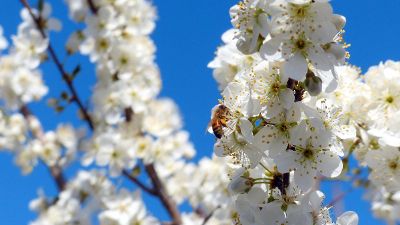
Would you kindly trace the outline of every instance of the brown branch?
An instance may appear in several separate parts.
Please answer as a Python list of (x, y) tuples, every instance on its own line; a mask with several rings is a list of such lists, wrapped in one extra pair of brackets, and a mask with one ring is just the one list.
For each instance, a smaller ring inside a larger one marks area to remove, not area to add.
[(49, 167), (50, 172), (57, 186), (59, 191), (61, 192), (61, 191), (65, 190), (67, 182), (63, 173), (62, 168), (57, 165)]
[(222, 207), (220, 206), (218, 206), (208, 214), (204, 219), (202, 225), (206, 225), (206, 224), (211, 218), (217, 209), (218, 211), (218, 209)]
[(354, 190), (355, 189), (351, 188), (350, 189), (344, 192), (343, 192), (332, 200), (327, 206), (328, 208), (331, 207), (332, 207), (339, 202), (348, 194)]
[(164, 206), (167, 210), (170, 216), (173, 221), (172, 222), (173, 225), (178, 225), (182, 224), (181, 216), (176, 204), (173, 199), (169, 196), (155, 169), (153, 164), (150, 164), (145, 166), (145, 168), (154, 186), (154, 190), (156, 191), (157, 195)]
[[(49, 41), (48, 47), (48, 51), (51, 57), (60, 73), (68, 88), (72, 96), (72, 101), (74, 101), (77, 105), (83, 115), (84, 118), (87, 122), (89, 126), (93, 131), (94, 128), (94, 124), (87, 110), (84, 106), (80, 99), (76, 90), (73, 84), (73, 80), (72, 79), (66, 71), (63, 66), (63, 65), (57, 56), (54, 49)], [(31, 8), (26, 0), (19, 0), (28, 11), (31, 17), (35, 23), (39, 32), (40, 32), (41, 36), (46, 40), (47, 36), (42, 25), (41, 19), (35, 16)]]
[(123, 171), (123, 175), (126, 177), (141, 188), (148, 193), (152, 195), (157, 195), (158, 193), (152, 188), (148, 187), (135, 177), (131, 175), (128, 171), (124, 170)]
[[(66, 180), (62, 170), (58, 165), (53, 165), (55, 166), (47, 166), (53, 179), (55, 182), (59, 191), (63, 191), (65, 189), (67, 181)], [(21, 114), (23, 115), (26, 120), (31, 120), (33, 116), (33, 115), (29, 108), (25, 105), (23, 105), (20, 109)], [(39, 140), (43, 138), (44, 134), (42, 130), (40, 129), (41, 130), (32, 131), (32, 135), (39, 139)]]
[(95, 5), (93, 1), (94, 0), (87, 0), (87, 3), (91, 12), (94, 14), (97, 14), (98, 10), (98, 9)]

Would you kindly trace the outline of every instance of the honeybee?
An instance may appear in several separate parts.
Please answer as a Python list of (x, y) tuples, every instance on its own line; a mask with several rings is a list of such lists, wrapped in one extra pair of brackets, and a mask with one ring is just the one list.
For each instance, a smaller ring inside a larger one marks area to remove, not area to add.
[(215, 136), (219, 139), (224, 135), (223, 127), (227, 127), (227, 123), (229, 118), (230, 113), (229, 108), (222, 104), (218, 104), (214, 109), (212, 114), (211, 125), (212, 130)]

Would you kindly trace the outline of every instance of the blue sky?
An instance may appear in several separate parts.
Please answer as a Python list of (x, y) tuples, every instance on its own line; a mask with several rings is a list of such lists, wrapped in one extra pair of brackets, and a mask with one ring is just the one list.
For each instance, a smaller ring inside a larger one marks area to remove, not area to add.
[[(191, 138), (197, 150), (197, 159), (203, 156), (211, 154), (214, 138), (204, 132), (210, 116), (210, 109), (216, 104), (219, 97), (216, 84), (212, 77), (211, 70), (207, 69), (206, 64), (213, 58), (216, 47), (221, 43), (220, 38), (221, 34), (230, 27), (228, 9), (237, 1), (227, 0), (153, 0), (158, 9), (159, 17), (156, 30), (152, 36), (157, 46), (157, 62), (161, 69), (163, 81), (163, 90), (161, 95), (173, 98), (180, 107), (185, 123), (185, 127), (191, 134)], [(396, 0), (377, 1), (333, 0), (332, 3), (336, 12), (347, 17), (345, 40), (352, 45), (350, 49), (351, 56), (350, 63), (357, 65), (365, 72), (370, 66), (389, 59), (400, 60), (400, 46), (398, 39), (400, 32), (400, 3)], [(55, 187), (45, 167), (39, 166), (31, 175), (23, 177), (18, 169), (13, 163), (13, 157), (6, 153), (0, 153), (0, 220), (9, 225), (26, 224), (36, 216), (28, 210), (28, 202), (35, 197), (38, 187), (44, 187), (45, 192), (50, 194), (55, 192)], [(50, 0), (57, 17), (64, 21), (64, 29), (59, 33), (52, 35), (52, 42), (61, 58), (65, 57), (63, 47), (68, 34), (79, 27), (68, 20), (65, 6), (62, 0)], [(18, 1), (3, 1), (0, 10), (0, 23), (3, 27), (7, 38), (16, 32), (16, 27), (20, 21), (19, 12), (21, 6)], [(83, 71), (77, 79), (78, 90), (84, 100), (89, 98), (90, 86), (94, 81), (94, 70), (85, 57), (75, 57), (67, 60), (67, 66), (71, 71), (79, 61), (82, 65)], [(59, 121), (72, 121), (75, 125), (79, 124), (75, 116), (76, 107), (72, 106), (59, 116), (43, 104), (35, 104), (31, 106), (34, 112), (42, 115), (44, 125), (46, 129), (53, 129)], [(353, 210), (359, 213), (361, 218), (360, 225), (384, 224), (373, 218), (369, 210), (369, 204), (361, 199), (362, 191), (357, 190), (348, 195), (344, 204), (345, 210)], [(49, 97), (56, 96), (65, 88), (53, 64), (47, 62), (43, 67), (44, 77), (51, 90)], [(156, 201), (151, 208), (154, 214), (164, 214), (163, 210), (158, 208)], [(330, 196), (335, 189), (329, 185), (323, 185), (324, 192)], [(345, 191), (348, 186), (342, 186)], [(32, 4), (37, 0), (31, 0)]]

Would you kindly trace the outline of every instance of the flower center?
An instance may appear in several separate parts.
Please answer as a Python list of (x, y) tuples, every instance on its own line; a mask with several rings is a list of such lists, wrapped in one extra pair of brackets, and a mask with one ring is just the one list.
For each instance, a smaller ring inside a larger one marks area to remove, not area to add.
[(398, 164), (397, 161), (391, 161), (391, 163), (390, 161), (388, 165), (390, 169), (395, 170), (398, 168)]
[(385, 101), (390, 104), (394, 102), (394, 100), (393, 96), (389, 96), (387, 97), (386, 97)]
[(300, 39), (298, 40), (297, 40), (295, 44), (297, 48), (297, 49), (301, 50), (305, 49), (306, 45), (306, 42), (304, 40)]
[(306, 18), (309, 14), (310, 4), (300, 5), (298, 5), (292, 4), (291, 11), (291, 15), (297, 19), (302, 19)]
[(119, 158), (119, 153), (115, 151), (114, 151), (111, 156), (114, 160), (115, 159)]
[(287, 131), (289, 128), (287, 124), (285, 123), (280, 124), (278, 125), (278, 129), (283, 133)]
[(376, 150), (380, 148), (378, 141), (376, 139), (372, 139), (369, 144), (369, 148), (373, 149), (371, 150)]
[(313, 158), (314, 152), (310, 149), (305, 149), (303, 152), (303, 156), (308, 159), (309, 159)]
[(275, 82), (271, 85), (270, 90), (270, 92), (274, 94), (276, 94), (280, 92), (280, 82)]

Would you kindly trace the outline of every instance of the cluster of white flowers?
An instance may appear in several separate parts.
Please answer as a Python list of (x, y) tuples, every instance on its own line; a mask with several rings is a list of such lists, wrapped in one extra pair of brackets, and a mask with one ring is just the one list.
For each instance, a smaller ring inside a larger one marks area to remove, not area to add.
[[(54, 131), (43, 132), (41, 126), (40, 122), (34, 115), (30, 115), (26, 105), (32, 102), (41, 100), (48, 91), (48, 87), (44, 84), (39, 66), (43, 61), (47, 59), (46, 51), (50, 41), (41, 34), (27, 9), (21, 11), (22, 22), (18, 28), (18, 34), (12, 37), (13, 44), (8, 50), (8, 54), (0, 56), (0, 93), (2, 104), (0, 115), (0, 149), (4, 149), (12, 151), (16, 154), (16, 162), (22, 169), (24, 173), (29, 173), (38, 162), (39, 160), (50, 166), (58, 165), (66, 165), (74, 158), (78, 143), (77, 132), (69, 124), (60, 124), (58, 128)], [(38, 17), (43, 25), (43, 32), (47, 32), (53, 30), (57, 31), (61, 29), (61, 23), (56, 19), (50, 18), (51, 8), (50, 4), (43, 4), (40, 10), (32, 10), (33, 14)], [(7, 40), (1, 36), (0, 41), (0, 46), (3, 51), (7, 46)]]
[[(342, 173), (344, 151), (343, 142), (356, 138), (356, 129), (344, 120), (342, 109), (326, 96), (337, 88), (338, 81), (337, 74), (347, 55), (341, 35), (345, 20), (343, 16), (333, 14), (329, 1), (293, 0), (245, 0), (231, 8), (230, 13), (235, 29), (227, 31), (223, 36), (224, 45), (217, 50), (216, 57), (208, 66), (214, 69), (214, 76), (218, 83), (221, 91), (222, 99), (212, 110), (211, 131), (217, 138), (214, 149), (215, 155), (232, 159), (236, 169), (227, 188), (232, 195), (235, 213), (232, 218), (239, 224), (333, 224), (329, 214), (329, 207), (322, 207), (323, 194), (316, 189), (319, 177), (336, 178)], [(352, 212), (348, 212), (338, 219), (337, 224), (358, 224), (357, 215)]]
[[(0, 57), (0, 94), (8, 109), (17, 109), (23, 105), (31, 102), (40, 100), (48, 92), (48, 88), (43, 83), (41, 72), (38, 68), (40, 64), (46, 57), (46, 52), (48, 45), (48, 39), (43, 38), (41, 34), (37, 29), (29, 14), (28, 10), (22, 9), (21, 14), (23, 21), (19, 26), (17, 35), (12, 37), (12, 45), (9, 50), (8, 54)], [(40, 17), (42, 22), (45, 26), (46, 31), (55, 30), (60, 30), (62, 24), (57, 20), (49, 17), (51, 12), (51, 8), (49, 4), (44, 4), (40, 12), (36, 10), (33, 11), (34, 14)], [(2, 36), (0, 39), (0, 50), (4, 50), (7, 46), (7, 41)], [(4, 30), (0, 29), (0, 37)]]
[(59, 194), (58, 199), (53, 199), (46, 197), (41, 191), (38, 198), (30, 202), (30, 208), (40, 214), (39, 218), (30, 224), (33, 225), (54, 225), (77, 224), (87, 225), (92, 224), (93, 216), (100, 211), (99, 218), (99, 224), (103, 225), (118, 224), (124, 225), (137, 224), (152, 225), (159, 224), (157, 220), (148, 214), (144, 205), (140, 198), (141, 193), (138, 191), (131, 193), (125, 189), (117, 190), (110, 180), (101, 172), (97, 171), (80, 171), (74, 179), (69, 182), (67, 187)]
[[(154, 28), (155, 10), (149, 1), (94, 1), (96, 12), (91, 12), (85, 1), (67, 1), (72, 18), (87, 25), (84, 30), (73, 33), (66, 44), (67, 54), (72, 55), (79, 52), (90, 56), (91, 61), (95, 63), (98, 79), (94, 89), (89, 115), (94, 122), (95, 129), (87, 135), (68, 124), (61, 124), (53, 131), (45, 131), (39, 121), (26, 105), (35, 100), (39, 101), (47, 93), (48, 89), (41, 78), (39, 67), (47, 58), (46, 52), (50, 45), (48, 31), (61, 29), (61, 23), (57, 20), (49, 17), (52, 9), (46, 2), (39, 6), (39, 10), (24, 8), (22, 12), (23, 21), (18, 30), (18, 36), (13, 38), (14, 44), (7, 55), (1, 57), (0, 87), (2, 106), (0, 113), (0, 149), (12, 150), (16, 155), (16, 162), (25, 173), (31, 172), (35, 165), (41, 162), (48, 166), (56, 181), (60, 190), (58, 197), (48, 200), (44, 196), (32, 202), (32, 209), (38, 212), (38, 219), (31, 224), (92, 224), (94, 218), (89, 215), (96, 215), (100, 224), (160, 224), (159, 220), (148, 214), (138, 191), (132, 193), (122, 188), (116, 188), (107, 180), (108, 176), (116, 177), (124, 173), (134, 177), (135, 173), (134, 167), (153, 165), (159, 178), (175, 201), (180, 203), (189, 197), (185, 186), (181, 186), (182, 180), (186, 181), (191, 174), (180, 175), (180, 172), (195, 166), (185, 161), (193, 157), (195, 153), (187, 132), (182, 130), (182, 121), (176, 104), (170, 99), (157, 97), (161, 87), (159, 72), (154, 60), (155, 47), (149, 37)], [(100, 167), (107, 166), (108, 170), (102, 174), (95, 172), (87, 173), (82, 169), (76, 178), (70, 181), (63, 177), (63, 169), (76, 160), (81, 160), (82, 165), (87, 166), (93, 163)], [(3, 50), (7, 44), (6, 39), (1, 36), (0, 46)], [(71, 85), (76, 74), (67, 74)], [(78, 96), (66, 96), (73, 99)]]
[(357, 136), (347, 142), (350, 151), (358, 161), (360, 166), (368, 168), (369, 173), (368, 182), (365, 186), (369, 189), (367, 197), (372, 201), (372, 208), (376, 216), (386, 220), (389, 224), (393, 224), (400, 219), (400, 148), (400, 139), (399, 132), (400, 122), (399, 118), (400, 100), (400, 62), (388, 61), (377, 66), (371, 67), (366, 74), (362, 75), (359, 69), (349, 66), (342, 67), (338, 73), (339, 77), (339, 86), (337, 90), (328, 96), (331, 99), (342, 106), (344, 112), (343, 118), (350, 127), (357, 130)]
[[(368, 182), (364, 183), (375, 215), (393, 224), (400, 219), (400, 116), (400, 63), (390, 61), (372, 68), (363, 76), (359, 69), (344, 64), (348, 54), (342, 37), (345, 18), (334, 13), (328, 0), (244, 0), (230, 9), (233, 27), (222, 35), (224, 45), (217, 49), (216, 58), (209, 64), (223, 97), (211, 112), (210, 132), (216, 136), (213, 157), (203, 157), (198, 163), (188, 161), (194, 157), (195, 151), (183, 126), (178, 107), (171, 99), (158, 97), (162, 84), (155, 58), (156, 47), (149, 36), (155, 28), (156, 10), (149, 0), (65, 0), (69, 10), (69, 17), (84, 27), (72, 33), (66, 44), (66, 51), (69, 56), (80, 53), (87, 56), (95, 66), (97, 80), (88, 107), (83, 106), (73, 88), (75, 76), (79, 75), (79, 67), (71, 73), (60, 64), (49, 40), (49, 31), (61, 30), (61, 22), (50, 17), (51, 6), (39, 0), (38, 9), (31, 9), (27, 3), (21, 13), (22, 21), (6, 55), (0, 55), (0, 148), (13, 152), (23, 172), (28, 174), (40, 161), (48, 167), (59, 189), (58, 197), (49, 197), (39, 190), (39, 197), (31, 202), (30, 208), (39, 215), (30, 225), (98, 224), (102, 225), (163, 224), (163, 219), (147, 211), (141, 192), (158, 198), (170, 216), (171, 224), (200, 225), (226, 225), (230, 224), (253, 225), (358, 225), (358, 216), (353, 212), (345, 212), (333, 221), (330, 214), (331, 204), (324, 203), (325, 196), (319, 189), (319, 180), (345, 177), (348, 167), (349, 156), (354, 155), (360, 166), (369, 168)], [(39, 119), (29, 109), (29, 103), (41, 100), (49, 92), (38, 67), (49, 58), (55, 61), (71, 93), (62, 93), (62, 98), (70, 103), (76, 102), (91, 130), (87, 132), (66, 124), (60, 124), (53, 130), (44, 131)], [(75, 177), (64, 177), (64, 171), (77, 160), (81, 166)], [(0, 27), (0, 51), (7, 48), (8, 44)], [(124, 185), (124, 178), (139, 186), (132, 191)], [(191, 205), (191, 212), (179, 212), (179, 206)]]
[(89, 55), (91, 61), (95, 63), (98, 78), (93, 95), (93, 115), (95, 122), (95, 132), (89, 143), (85, 143), (85, 154), (83, 163), (87, 165), (93, 162), (100, 166), (109, 166), (112, 175), (117, 176), (125, 169), (132, 169), (140, 158), (146, 165), (157, 161), (157, 166), (163, 166), (163, 173), (168, 176), (178, 169), (174, 166), (163, 164), (178, 161), (184, 158), (191, 158), (195, 153), (188, 140), (188, 134), (180, 130), (182, 124), (178, 110), (174, 102), (168, 99), (156, 99), (161, 87), (161, 82), (159, 72), (154, 60), (155, 47), (148, 35), (154, 30), (154, 22), (156, 15), (154, 7), (147, 1), (132, 1), (124, 0), (115, 2), (103, 1), (95, 1), (96, 13), (89, 13), (89, 7), (84, 4), (86, 10), (79, 9), (75, 6), (81, 1), (68, 1), (72, 17), (76, 20), (85, 22), (87, 26), (84, 30), (73, 33), (67, 44), (67, 50), (71, 54), (78, 50), (83, 54)]

